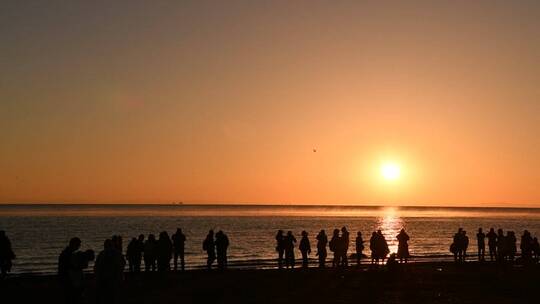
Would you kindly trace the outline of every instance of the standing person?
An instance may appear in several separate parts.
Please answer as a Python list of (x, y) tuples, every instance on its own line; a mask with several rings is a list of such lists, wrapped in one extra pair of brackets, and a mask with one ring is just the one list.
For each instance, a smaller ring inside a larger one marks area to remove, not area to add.
[(531, 260), (532, 254), (532, 244), (533, 240), (529, 231), (528, 230), (524, 230), (523, 234), (521, 237), (520, 247), (521, 251), (521, 255), (524, 262), (527, 263)]
[(377, 250), (379, 254), (379, 259), (380, 257), (383, 264), (386, 258), (386, 257), (390, 252), (387, 241), (386, 241), (385, 237), (380, 229), (377, 232), (377, 245), (378, 249)]
[(170, 262), (172, 258), (173, 246), (172, 242), (167, 232), (165, 231), (160, 233), (159, 238), (157, 244), (157, 263), (158, 271), (170, 271)]
[(12, 249), (11, 241), (10, 241), (5, 232), (5, 231), (1, 230), (0, 233), (0, 280), (4, 279), (11, 270), (12, 266), (12, 260), (16, 257)]
[(485, 239), (486, 235), (483, 232), (482, 228), (479, 228), (478, 231), (477, 235), (478, 255), (478, 260), (482, 262), (485, 260)]
[(487, 234), (486, 236), (488, 239), (488, 246), (490, 258), (491, 262), (492, 261), (497, 258), (497, 235), (494, 230), (494, 228), (490, 228), (490, 230)]
[(284, 238), (283, 231), (279, 229), (275, 237), (276, 241), (276, 252), (278, 252), (278, 267), (280, 270), (283, 266), (284, 248)]
[(355, 242), (356, 248), (356, 252), (357, 266), (360, 266), (361, 260), (363, 254), (362, 253), (364, 249), (364, 242), (362, 237), (362, 233), (359, 231), (358, 230), (357, 235)]
[(497, 261), (501, 262), (505, 262), (507, 252), (506, 247), (506, 239), (504, 235), (503, 229), (498, 229), (497, 234)]
[(148, 238), (144, 244), (144, 253), (145, 271), (147, 272), (156, 270), (156, 259), (157, 243), (154, 234), (149, 234)]
[(308, 256), (311, 252), (310, 242), (308, 238), (308, 234), (306, 231), (302, 231), (301, 235), (302, 237), (299, 246), (302, 256), (302, 267), (304, 268), (308, 268)]
[(338, 267), (340, 263), (340, 259), (341, 255), (340, 251), (341, 247), (341, 240), (339, 234), (339, 229), (334, 229), (333, 231), (333, 235), (329, 243), (329, 248), (334, 254), (334, 256), (332, 262), (332, 267)]
[(506, 242), (508, 250), (508, 256), (510, 261), (514, 261), (515, 256), (517, 252), (517, 243), (516, 245), (517, 240), (514, 231), (508, 231), (507, 234), (506, 238)]
[(134, 260), (135, 264), (134, 265), (134, 269), (136, 273), (137, 273), (141, 272), (141, 267), (142, 259), (144, 251), (144, 244), (145, 236), (142, 234), (141, 233), (138, 237), (137, 242), (137, 247), (136, 256)]
[(532, 246), (531, 244), (532, 252), (532, 256), (535, 262), (539, 262), (538, 261), (540, 254), (540, 245), (537, 237), (534, 237), (532, 241)]
[(112, 240), (108, 239), (104, 243), (104, 249), (99, 254), (96, 260), (94, 267), (96, 282), (97, 303), (116, 303), (116, 296), (123, 280), (123, 271), (125, 264), (124, 257)]
[(287, 234), (284, 239), (285, 259), (285, 264), (286, 268), (294, 268), (295, 264), (294, 246), (297, 241), (295, 237), (293, 236), (292, 231), (288, 231)]
[(463, 253), (462, 256), (462, 260), (460, 261), (464, 262), (466, 261), (468, 245), (469, 245), (469, 238), (466, 234), (466, 232), (464, 229), (462, 232), (462, 249)]
[(172, 236), (174, 251), (174, 271), (177, 271), (178, 262), (178, 258), (180, 258), (181, 268), (182, 271), (186, 270), (185, 269), (184, 251), (186, 238), (181, 229), (177, 227), (176, 233)]
[(227, 251), (229, 244), (229, 240), (226, 234), (224, 234), (221, 230), (216, 233), (215, 243), (217, 254), (217, 259), (218, 269), (222, 270), (226, 268), (227, 266)]
[(94, 255), (93, 251), (80, 252), (81, 240), (77, 237), (75, 237), (70, 240), (69, 245), (60, 253), (58, 261), (58, 277), (64, 291), (65, 302), (70, 304), (75, 303), (81, 303), (82, 294), (84, 289), (84, 276), (83, 269), (88, 268), (88, 262), (94, 259)]
[(137, 260), (139, 261), (139, 265), (140, 267), (140, 262), (141, 256), (137, 253), (140, 248), (137, 238), (132, 238), (127, 247), (126, 254), (126, 258), (128, 262), (128, 266), (129, 272), (136, 272), (136, 268)]
[(371, 260), (371, 264), (379, 264), (379, 258), (380, 254), (378, 251), (378, 235), (374, 230), (370, 239)]
[(451, 247), (451, 251), (454, 255), (454, 259), (456, 263), (462, 260), (463, 249), (463, 245), (462, 228), (459, 228), (456, 234), (454, 234), (453, 241), (453, 243)]
[(398, 241), (398, 249), (397, 256), (399, 259), (399, 263), (408, 262), (409, 253), (409, 249), (408, 242), (410, 238), (408, 234), (407, 234), (403, 228), (400, 232), (396, 237)]
[(349, 233), (346, 227), (342, 227), (341, 230), (342, 234), (341, 235), (341, 258), (340, 256), (341, 262), (341, 266), (344, 267), (348, 267), (348, 251), (350, 239), (349, 237)]
[(317, 236), (316, 238), (317, 240), (317, 254), (319, 262), (319, 267), (321, 268), (325, 268), (325, 263), (327, 255), (326, 244), (327, 246), (328, 240), (328, 239), (326, 235), (325, 230), (321, 230)]
[(207, 252), (207, 267), (210, 271), (216, 258), (215, 249), (214, 234), (213, 230), (209, 230), (209, 232), (206, 237), (206, 238), (203, 242), (203, 250)]

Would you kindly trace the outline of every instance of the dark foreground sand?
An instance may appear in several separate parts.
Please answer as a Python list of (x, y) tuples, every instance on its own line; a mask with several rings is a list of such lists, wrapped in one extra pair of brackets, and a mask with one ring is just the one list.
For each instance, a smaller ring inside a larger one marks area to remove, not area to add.
[[(225, 272), (196, 270), (182, 273), (127, 275), (120, 297), (119, 303), (326, 303), (528, 303), (540, 303), (540, 266), (530, 268), (516, 267), (501, 268), (493, 264), (469, 263), (465, 265), (455, 265), (451, 263), (419, 263), (408, 265), (395, 273), (390, 273), (384, 268), (374, 270), (365, 268), (359, 269), (351, 268), (345, 271), (312, 269), (306, 270), (230, 270)], [(54, 276), (24, 276), (10, 278), (0, 285), (0, 303), (62, 303), (61, 293)], [(95, 297), (92, 276), (89, 274), (84, 303), (95, 303)]]

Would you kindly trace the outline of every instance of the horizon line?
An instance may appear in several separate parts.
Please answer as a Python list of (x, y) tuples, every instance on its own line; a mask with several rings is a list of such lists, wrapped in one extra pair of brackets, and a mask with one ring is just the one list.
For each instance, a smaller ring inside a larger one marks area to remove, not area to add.
[(201, 206), (216, 207), (220, 206), (243, 207), (254, 207), (258, 206), (275, 207), (334, 207), (338, 208), (343, 207), (362, 207), (385, 208), (462, 208), (466, 209), (485, 208), (516, 209), (540, 209), (540, 206), (527, 206), (523, 205), (513, 206), (487, 205), (469, 205), (465, 206), (435, 205), (424, 204), (416, 205), (400, 205), (378, 204), (301, 204), (257, 203), (247, 202), (231, 203), (223, 202), (201, 203), (194, 202), (152, 203), (115, 202), (113, 203), (83, 203), (61, 202), (26, 202), (6, 203), (0, 202), (0, 207), (3, 206), (172, 206), (179, 207), (186, 206), (190, 207), (195, 206)]

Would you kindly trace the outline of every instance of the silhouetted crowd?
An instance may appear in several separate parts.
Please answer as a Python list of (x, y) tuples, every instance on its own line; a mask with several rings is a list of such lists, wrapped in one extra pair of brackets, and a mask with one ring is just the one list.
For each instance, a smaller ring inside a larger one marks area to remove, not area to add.
[(229, 246), (229, 240), (226, 234), (221, 231), (221, 230), (214, 234), (214, 230), (210, 230), (207, 235), (203, 243), (203, 250), (207, 252), (207, 268), (211, 269), (214, 262), (217, 257), (217, 268), (221, 270), (227, 268), (227, 250)]
[[(498, 229), (496, 233), (493, 227), (486, 235), (481, 227), (476, 234), (477, 240), (477, 247), (478, 251), (477, 256), (479, 261), (485, 261), (485, 240), (487, 239), (490, 260), (500, 262), (513, 262), (516, 260), (517, 248), (517, 239), (514, 231), (507, 231), (505, 236), (503, 229)], [(533, 237), (528, 230), (524, 230), (520, 242), (520, 246), (521, 254), (520, 259), (523, 264), (537, 263), (540, 253), (540, 246), (537, 237)], [(453, 238), (453, 242), (450, 247), (450, 251), (454, 254), (454, 260), (457, 262), (464, 262), (466, 259), (469, 240), (465, 230), (459, 228)]]
[[(316, 236), (317, 244), (318, 267), (322, 268), (326, 268), (327, 248), (333, 253), (332, 262), (332, 268), (349, 267), (349, 260), (348, 251), (350, 243), (350, 239), (349, 232), (345, 226), (340, 229), (334, 229), (329, 242), (325, 230), (321, 230)], [(283, 229), (278, 231), (275, 237), (276, 243), (276, 251), (278, 254), (278, 268), (294, 268), (295, 264), (295, 256), (294, 251), (296, 240), (291, 230), (284, 235)], [(377, 265), (381, 262), (384, 264), (385, 259), (390, 252), (387, 241), (381, 230), (373, 232), (370, 240), (371, 260), (371, 264)], [(399, 259), (400, 263), (407, 263), (409, 256), (409, 252), (408, 245), (409, 237), (403, 228), (396, 237), (398, 241), (398, 251), (393, 260)], [(309, 264), (309, 255), (311, 252), (310, 240), (306, 231), (302, 231), (301, 238), (298, 248), (302, 256), (302, 267), (307, 268)], [(357, 232), (355, 243), (356, 252), (350, 256), (356, 259), (356, 264), (360, 265), (363, 257), (364, 241), (361, 232)]]
[[(143, 260), (145, 272), (164, 272), (171, 271), (171, 259), (174, 271), (185, 269), (185, 247), (186, 237), (180, 228), (170, 237), (166, 231), (161, 232), (156, 240), (155, 234), (149, 234), (146, 240), (143, 234), (131, 239), (123, 256), (123, 241), (121, 236), (115, 235), (104, 241), (103, 248), (96, 257), (93, 250), (81, 250), (81, 240), (75, 237), (70, 240), (68, 245), (60, 254), (58, 260), (58, 279), (64, 291), (66, 303), (80, 303), (84, 287), (84, 270), (89, 267), (89, 263), (95, 259), (94, 267), (97, 303), (115, 303), (118, 291), (124, 279), (124, 271), (127, 260), (129, 272), (140, 273)], [(492, 227), (486, 235), (480, 227), (476, 235), (479, 261), (485, 261), (486, 238), (490, 260), (500, 262), (517, 262), (517, 240), (514, 231), (507, 231), (505, 235), (502, 229), (495, 231)], [(319, 268), (326, 268), (328, 249), (333, 253), (331, 260), (333, 268), (344, 268), (349, 266), (349, 255), (350, 236), (346, 227), (334, 230), (329, 241), (324, 229), (315, 236)], [(397, 253), (390, 253), (388, 242), (381, 230), (373, 231), (369, 243), (371, 253), (371, 265), (375, 266), (386, 263), (389, 270), (396, 268), (399, 263), (407, 263), (410, 256), (408, 243), (410, 238), (403, 228), (396, 236), (398, 243)], [(217, 259), (217, 269), (227, 269), (227, 252), (229, 245), (229, 239), (223, 231), (215, 232), (211, 229), (202, 243), (202, 248), (207, 254), (206, 268), (211, 269)], [(295, 268), (295, 251), (297, 240), (291, 230), (285, 234), (279, 229), (275, 237), (278, 268)], [(524, 265), (538, 262), (540, 251), (538, 239), (525, 229), (521, 237), (519, 262)], [(1, 278), (4, 279), (12, 266), (12, 260), (16, 257), (9, 239), (4, 231), (0, 231), (0, 260)], [(460, 227), (454, 235), (450, 249), (456, 262), (465, 262), (470, 239), (465, 231)], [(298, 248), (301, 254), (303, 268), (309, 267), (309, 256), (311, 252), (311, 243), (307, 232), (302, 230)], [(364, 256), (364, 241), (361, 232), (357, 232), (355, 243), (355, 253), (351, 254), (350, 258), (356, 259), (356, 264), (360, 265)]]
[[(95, 259), (94, 268), (96, 288), (97, 303), (115, 303), (118, 291), (124, 278), (124, 269), (127, 261), (129, 272), (140, 273), (143, 259), (145, 272), (166, 272), (171, 270), (171, 260), (173, 260), (173, 270), (178, 271), (178, 259), (180, 263), (180, 271), (185, 269), (184, 251), (186, 238), (179, 227), (172, 237), (165, 231), (161, 232), (157, 240), (154, 234), (149, 234), (147, 240), (143, 234), (130, 240), (124, 258), (122, 237), (115, 235), (104, 241), (103, 248), (96, 259), (92, 250), (80, 251), (81, 241), (78, 237), (72, 238), (66, 248), (61, 252), (58, 262), (58, 278), (63, 288), (66, 303), (80, 303), (84, 287), (84, 269), (88, 268), (89, 262)], [(202, 249), (208, 253), (207, 266), (210, 270), (217, 256), (218, 269), (225, 269), (227, 265), (227, 251), (229, 244), (229, 239), (223, 231), (218, 231), (215, 235), (211, 229), (203, 242)]]

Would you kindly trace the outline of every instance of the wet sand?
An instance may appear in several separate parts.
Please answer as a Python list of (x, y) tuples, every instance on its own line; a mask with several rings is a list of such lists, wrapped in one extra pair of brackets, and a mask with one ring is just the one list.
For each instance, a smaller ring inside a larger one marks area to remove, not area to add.
[[(501, 268), (493, 264), (468, 263), (464, 265), (443, 262), (441, 263), (421, 263), (409, 264), (395, 272), (390, 272), (384, 267), (377, 269), (351, 267), (346, 270), (320, 269), (270, 270), (230, 270), (225, 272), (196, 270), (179, 273), (160, 274), (156, 273), (135, 275), (127, 274), (118, 303), (355, 303), (494, 303), (540, 303), (540, 266), (525, 268), (518, 266)], [(1, 303), (62, 303), (62, 294), (54, 276), (26, 276), (12, 277), (0, 284)], [(84, 303), (95, 303), (95, 294), (92, 275), (88, 275)]]

